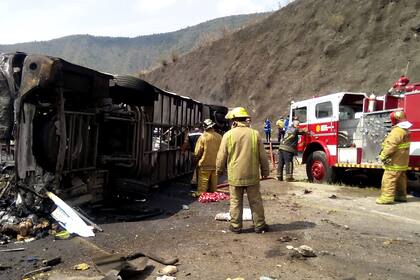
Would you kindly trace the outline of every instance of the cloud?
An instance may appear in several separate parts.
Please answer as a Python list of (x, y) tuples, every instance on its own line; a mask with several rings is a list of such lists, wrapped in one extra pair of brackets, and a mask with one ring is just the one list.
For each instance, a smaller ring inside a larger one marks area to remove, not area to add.
[(172, 31), (203, 22), (214, 18), (236, 14), (250, 13), (266, 11), (277, 9), (279, 0), (154, 0), (126, 0), (122, 1), (102, 0), (76, 0), (68, 1), (46, 0), (0, 0), (0, 11), (5, 11), (0, 18), (0, 26), (7, 26), (1, 31), (0, 44), (23, 42), (35, 40), (47, 40), (73, 34), (87, 34), (109, 36), (137, 36), (143, 34), (147, 34)]

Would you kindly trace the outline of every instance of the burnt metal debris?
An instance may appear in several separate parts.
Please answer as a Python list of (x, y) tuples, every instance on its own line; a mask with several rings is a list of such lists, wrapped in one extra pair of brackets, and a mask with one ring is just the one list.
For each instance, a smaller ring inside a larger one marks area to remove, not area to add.
[(205, 104), (158, 88), (136, 77), (125, 75), (111, 75), (73, 64), (59, 58), (17, 52), (8, 54), (0, 54), (0, 243), (6, 243), (12, 238), (24, 239), (30, 237), (40, 237), (53, 230), (55, 225), (45, 218), (53, 211), (54, 205), (46, 196), (47, 191), (54, 193), (72, 206), (101, 201), (105, 198), (120, 195), (132, 197), (147, 195), (151, 186), (191, 173), (193, 169), (191, 151), (180, 149), (190, 128), (208, 118), (216, 122), (221, 130), (228, 128), (223, 116), (228, 112), (226, 107)]

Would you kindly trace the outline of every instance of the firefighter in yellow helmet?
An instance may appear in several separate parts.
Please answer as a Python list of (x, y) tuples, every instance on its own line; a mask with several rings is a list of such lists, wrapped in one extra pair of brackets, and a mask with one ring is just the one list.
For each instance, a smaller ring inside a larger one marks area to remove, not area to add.
[(264, 148), (263, 142), (259, 134), (256, 130), (250, 128), (250, 117), (247, 111), (243, 107), (238, 107), (231, 110), (226, 117), (232, 121), (232, 129), (224, 134), (217, 156), (216, 167), (216, 172), (218, 176), (222, 175), (227, 167), (228, 179), (230, 190), (230, 212), (231, 218), (229, 230), (235, 233), (241, 233), (242, 229), (243, 197), (245, 191), (246, 191), (253, 218), (255, 233), (262, 233), (269, 230), (265, 220), (264, 210), (260, 190), (260, 175), (264, 178), (269, 175), (269, 165), (267, 155)]
[(381, 195), (376, 199), (376, 203), (381, 204), (391, 204), (395, 202), (407, 202), (407, 179), (406, 172), (408, 168), (409, 159), (410, 137), (409, 128), (413, 125), (405, 119), (406, 117), (403, 111), (396, 111), (391, 113), (390, 118), (393, 126), (391, 131), (382, 144), (382, 150), (379, 156), (384, 165), (385, 170), (382, 178)]
[(216, 158), (219, 147), (221, 142), (222, 136), (214, 130), (215, 123), (210, 119), (205, 119), (204, 122), (204, 127), (205, 131), (199, 138), (196, 144), (194, 153), (194, 157), (198, 167), (198, 179), (197, 192), (199, 196), (202, 193), (207, 191), (214, 192), (217, 190), (217, 178), (215, 170), (216, 170)]

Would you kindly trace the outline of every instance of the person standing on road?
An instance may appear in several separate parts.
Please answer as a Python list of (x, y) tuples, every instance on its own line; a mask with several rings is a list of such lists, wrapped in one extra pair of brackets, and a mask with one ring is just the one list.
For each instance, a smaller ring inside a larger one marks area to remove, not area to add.
[[(199, 138), (203, 133), (201, 129), (202, 126), (200, 122), (200, 124), (196, 124), (192, 130), (188, 132), (181, 147), (181, 151), (185, 153), (188, 149), (189, 150), (193, 153), (194, 153), (196, 144)], [(193, 175), (191, 180), (191, 184), (194, 189), (197, 185), (197, 172), (196, 163), (194, 163), (194, 168)]]
[(285, 121), (284, 122), (284, 131), (286, 132), (288, 130), (289, 126), (289, 117), (286, 117)]
[(283, 139), (285, 132), (285, 126), (283, 117), (280, 117), (278, 121), (277, 119), (276, 125), (278, 129), (278, 142), (281, 143), (279, 142)]
[(265, 122), (264, 123), (264, 129), (266, 138), (266, 142), (269, 143), (270, 143), (271, 139), (271, 120), (270, 122), (269, 118), (266, 118)]
[(381, 195), (376, 200), (376, 204), (391, 204), (395, 202), (407, 202), (407, 180), (406, 171), (408, 170), (410, 141), (410, 135), (409, 128), (413, 125), (406, 120), (405, 112), (401, 111), (395, 111), (390, 114), (391, 122), (393, 126), (391, 131), (382, 144), (382, 150), (379, 156), (384, 165), (385, 170), (382, 178), (381, 191)]
[(244, 192), (246, 191), (253, 219), (255, 233), (262, 233), (268, 231), (268, 226), (265, 221), (264, 209), (260, 189), (260, 175), (264, 178), (268, 177), (269, 173), (269, 165), (267, 155), (261, 138), (259, 134), (256, 130), (250, 128), (250, 117), (247, 111), (241, 107), (236, 107), (226, 116), (233, 121), (232, 129), (224, 134), (217, 156), (216, 167), (216, 171), (217, 175), (222, 176), (227, 166), (228, 179), (230, 190), (230, 212), (231, 218), (229, 230), (235, 233), (241, 233), (242, 229), (243, 200)]
[(221, 142), (222, 136), (214, 130), (215, 123), (210, 119), (205, 119), (204, 122), (205, 131), (199, 138), (196, 144), (194, 154), (195, 162), (197, 162), (198, 172), (198, 182), (197, 191), (198, 195), (208, 191), (213, 192), (217, 191), (216, 161), (217, 153)]
[(299, 135), (305, 133), (299, 131), (299, 119), (295, 116), (292, 123), (288, 128), (282, 141), (280, 142), (278, 156), (279, 156), (279, 160), (277, 174), (277, 178), (279, 181), (283, 181), (283, 170), (285, 165), (286, 173), (286, 181), (294, 181), (293, 174), (293, 160), (294, 156), (297, 152), (297, 148), (299, 137)]

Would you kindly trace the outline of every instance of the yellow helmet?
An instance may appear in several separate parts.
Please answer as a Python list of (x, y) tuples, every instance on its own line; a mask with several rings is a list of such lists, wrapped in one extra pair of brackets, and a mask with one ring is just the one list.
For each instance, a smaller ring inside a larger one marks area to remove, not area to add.
[(406, 120), (406, 116), (404, 112), (402, 111), (395, 111), (390, 114), (390, 118), (392, 125), (394, 125), (398, 124), (398, 123)]
[(229, 111), (228, 113), (225, 117), (225, 118), (231, 120), (229, 119), (242, 118), (249, 118), (250, 116), (246, 110), (245, 108), (241, 107), (236, 107)]
[(230, 120), (232, 119), (232, 112), (230, 109), (226, 115), (225, 114), (225, 119)]

